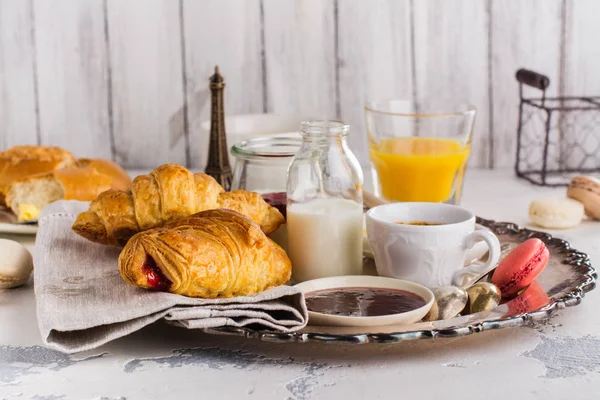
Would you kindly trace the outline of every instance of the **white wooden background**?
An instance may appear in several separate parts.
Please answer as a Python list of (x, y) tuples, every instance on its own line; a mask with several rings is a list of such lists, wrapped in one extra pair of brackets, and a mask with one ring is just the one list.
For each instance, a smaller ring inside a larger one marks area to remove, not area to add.
[(226, 114), (270, 112), (328, 118), (340, 118), (352, 125), (351, 144), (364, 163), (367, 159), (362, 106), (367, 98), (425, 98), (438, 97), (467, 100), (478, 108), (472, 163), (491, 168), (514, 164), (518, 95), (514, 74), (520, 66), (546, 73), (551, 79), (550, 94), (600, 95), (600, 0), (53, 0), (0, 0), (0, 149), (21, 143), (58, 144), (82, 156), (110, 157), (128, 167), (152, 167), (163, 162), (177, 162), (204, 168), (208, 140), (201, 132), (200, 123), (209, 116), (208, 79), (217, 63), (226, 79)]

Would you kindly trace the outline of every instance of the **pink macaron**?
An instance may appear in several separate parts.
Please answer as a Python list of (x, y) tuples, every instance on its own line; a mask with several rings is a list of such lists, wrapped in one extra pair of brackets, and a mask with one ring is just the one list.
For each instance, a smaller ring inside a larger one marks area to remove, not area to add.
[(519, 245), (502, 260), (497, 267), (492, 277), (492, 283), (496, 285), (500, 290), (503, 298), (510, 297), (514, 295), (534, 281), (546, 266), (550, 255), (548, 250), (544, 243), (538, 239), (534, 238), (526, 241)]
[(519, 296), (507, 302), (508, 311), (505, 317), (518, 315), (537, 310), (548, 304), (550, 300), (545, 291), (540, 284), (535, 281), (533, 281), (524, 291), (519, 294)]

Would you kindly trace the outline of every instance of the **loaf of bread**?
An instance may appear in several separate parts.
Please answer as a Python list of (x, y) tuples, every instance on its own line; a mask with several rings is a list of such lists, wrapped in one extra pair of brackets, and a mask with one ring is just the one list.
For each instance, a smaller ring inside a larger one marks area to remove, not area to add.
[(92, 201), (101, 193), (110, 189), (126, 190), (131, 184), (130, 178), (122, 168), (112, 161), (101, 159), (79, 159), (72, 165), (52, 171), (30, 175), (12, 182), (9, 186), (5, 199), (6, 203), (22, 222), (36, 221), (42, 208), (57, 200), (69, 200)]
[(58, 147), (25, 145), (13, 147), (0, 153), (0, 206), (6, 206), (5, 197), (7, 192), (13, 182), (31, 175), (47, 172), (66, 167), (75, 164), (75, 157), (69, 152)]

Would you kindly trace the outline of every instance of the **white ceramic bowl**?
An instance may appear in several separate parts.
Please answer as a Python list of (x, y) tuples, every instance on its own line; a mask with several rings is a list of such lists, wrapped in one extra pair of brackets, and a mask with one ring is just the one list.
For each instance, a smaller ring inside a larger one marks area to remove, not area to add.
[(423, 298), (426, 303), (423, 307), (407, 312), (382, 316), (356, 317), (333, 315), (309, 311), (309, 325), (330, 326), (378, 326), (402, 324), (411, 324), (421, 320), (429, 311), (433, 305), (434, 297), (433, 293), (427, 288), (419, 284), (398, 279), (374, 276), (341, 276), (335, 277), (321, 278), (303, 282), (294, 286), (306, 294), (318, 290), (351, 287), (363, 287), (397, 289), (413, 293)]
[[(225, 124), (227, 135), (227, 141), (230, 146), (245, 140), (249, 140), (258, 137), (271, 136), (300, 137), (299, 131), (301, 122), (311, 119), (300, 116), (290, 116), (271, 114), (247, 114), (243, 115), (233, 115), (225, 117)], [(203, 131), (210, 132), (210, 120), (201, 122), (201, 128)]]

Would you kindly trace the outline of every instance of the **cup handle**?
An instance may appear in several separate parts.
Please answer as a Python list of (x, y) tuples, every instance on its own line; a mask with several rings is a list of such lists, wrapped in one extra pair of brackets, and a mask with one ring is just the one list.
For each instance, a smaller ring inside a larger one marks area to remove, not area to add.
[(470, 275), (473, 278), (487, 273), (495, 267), (499, 260), (501, 252), (500, 244), (498, 238), (491, 232), (484, 230), (479, 230), (473, 232), (466, 237), (464, 243), (465, 250), (472, 247), (478, 242), (483, 241), (488, 245), (489, 252), (488, 255), (488, 260), (482, 265), (474, 264), (468, 266), (460, 269), (454, 273), (452, 282), (454, 286), (462, 287), (467, 285), (472, 281), (468, 280), (465, 283), (465, 278)]

